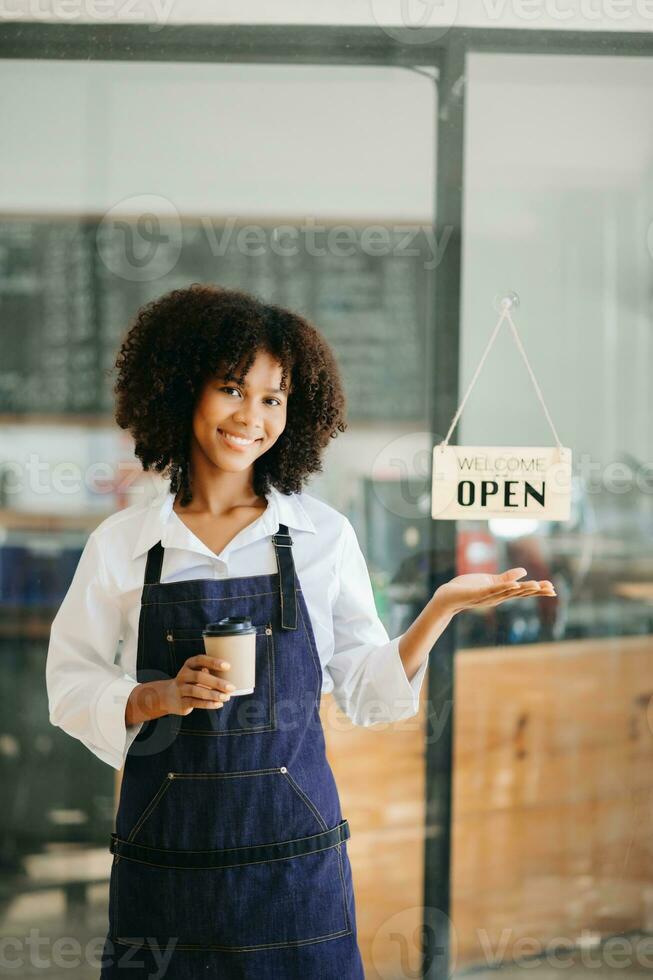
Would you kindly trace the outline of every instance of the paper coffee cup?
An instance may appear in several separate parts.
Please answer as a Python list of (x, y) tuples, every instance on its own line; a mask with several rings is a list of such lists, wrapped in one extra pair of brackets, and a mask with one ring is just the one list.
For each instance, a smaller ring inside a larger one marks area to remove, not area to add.
[(226, 617), (215, 623), (210, 623), (202, 630), (206, 655), (230, 663), (230, 669), (216, 671), (217, 674), (235, 685), (235, 689), (229, 692), (232, 696), (252, 693), (255, 686), (256, 644), (256, 628), (248, 617)]

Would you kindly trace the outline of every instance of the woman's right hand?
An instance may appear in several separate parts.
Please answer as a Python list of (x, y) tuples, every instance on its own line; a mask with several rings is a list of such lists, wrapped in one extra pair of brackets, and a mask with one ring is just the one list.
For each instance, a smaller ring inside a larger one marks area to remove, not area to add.
[[(187, 715), (195, 708), (221, 708), (230, 698), (230, 692), (236, 687), (225, 679), (211, 672), (217, 670), (215, 658), (200, 653), (188, 658), (174, 678), (167, 682), (165, 699), (168, 714)], [(220, 667), (221, 672), (230, 668)]]

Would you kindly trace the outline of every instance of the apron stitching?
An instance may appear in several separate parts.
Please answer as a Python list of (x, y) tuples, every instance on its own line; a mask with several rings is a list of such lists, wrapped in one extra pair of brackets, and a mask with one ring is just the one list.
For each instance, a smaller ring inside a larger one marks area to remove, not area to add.
[(276, 711), (276, 687), (275, 664), (275, 650), (274, 635), (272, 631), (272, 625), (269, 621), (268, 626), (270, 633), (265, 634), (269, 650), (269, 659), (268, 657), (270, 679), (269, 684), (270, 717), (272, 730), (276, 730), (277, 726)]
[(169, 659), (169, 663), (171, 674), (171, 678), (176, 676), (177, 672), (175, 669), (176, 662), (175, 658), (176, 652), (174, 644), (174, 640), (169, 638), (171, 634), (169, 630), (166, 630), (166, 638), (168, 646)]
[(241, 735), (257, 734), (272, 731), (275, 729), (269, 724), (267, 727), (244, 729), (235, 729), (227, 731), (217, 731), (186, 729), (180, 729), (176, 735), (183, 736), (214, 737), (221, 737)]
[(159, 787), (155, 795), (150, 802), (132, 830), (128, 836), (127, 842), (135, 842), (134, 838), (147, 818), (151, 815), (151, 813), (171, 784), (172, 780), (169, 776), (166, 776)]
[(337, 844), (338, 864), (341, 883), (342, 896), (344, 913), (345, 913), (345, 920), (350, 932), (351, 930), (351, 924), (347, 905), (346, 894), (346, 887), (342, 865), (342, 859), (341, 844)]
[(279, 560), (279, 554), (277, 548), (273, 546), (277, 568), (277, 573), (279, 581), (279, 591), (281, 607), (281, 623), (282, 629), (285, 620), (284, 613), (284, 600), (283, 595), (284, 591)]
[(319, 699), (322, 681), (322, 674), (321, 665), (318, 669), (319, 657), (316, 663), (316, 654), (312, 645), (309, 634), (301, 607), (301, 604), (298, 603), (300, 615), (302, 622), (304, 633), (307, 639), (308, 644), (312, 654), (313, 665), (316, 673), (318, 683), (317, 686), (317, 696), (315, 702), (317, 708)]
[(329, 829), (324, 819), (316, 807), (309, 798), (299, 786), (289, 772), (287, 771), (283, 774), (292, 788), (303, 801), (311, 810), (322, 826), (325, 831)]
[(206, 772), (195, 773), (181, 772), (172, 772), (173, 779), (185, 779), (210, 778), (217, 779), (247, 776), (252, 776), (274, 774), (279, 774), (279, 767), (256, 770), (235, 771), (210, 773)]
[[(192, 944), (175, 944), (175, 950), (217, 950), (225, 952), (244, 952), (265, 949), (282, 948), (307, 945), (351, 934), (351, 928), (347, 930), (342, 930), (311, 939), (291, 941), (284, 943), (270, 943), (257, 945), (239, 946), (225, 946), (213, 944), (208, 945)], [(126, 946), (141, 948), (145, 943), (134, 943), (122, 937), (111, 937), (114, 941)], [(160, 945), (153, 946), (147, 943), (146, 948), (160, 950)]]
[[(236, 847), (217, 849), (220, 854), (226, 851), (253, 849), (263, 846), (269, 846), (270, 843), (275, 844), (297, 843), (301, 841), (311, 840), (323, 836), (323, 831), (318, 833), (278, 842), (267, 842), (262, 844), (240, 845)], [(168, 848), (161, 848), (136, 842), (132, 842), (114, 835), (114, 839), (122, 843), (133, 843), (137, 847), (149, 850), (165, 851), (176, 850)], [(214, 853), (214, 849), (184, 849), (183, 854), (207, 854)], [(343, 819), (335, 828), (326, 828), (326, 833), (349, 822)], [(312, 851), (306, 853), (319, 853), (319, 851)], [(329, 846), (338, 846), (342, 841), (337, 844)]]
[[(161, 629), (167, 640), (174, 645), (178, 643), (202, 643), (204, 630), (203, 627), (191, 627), (177, 626), (172, 624), (162, 626)], [(253, 624), (256, 631), (256, 636), (269, 635), (267, 632), (272, 626), (269, 620), (261, 624)]]
[[(347, 923), (351, 933), (351, 924), (348, 910), (346, 897), (347, 893), (342, 866), (341, 844), (336, 845), (338, 853), (339, 871), (341, 881), (343, 904)], [(308, 630), (306, 624), (300, 602), (298, 604), (305, 635), (310, 648), (313, 654), (314, 664), (317, 672), (317, 664), (316, 662), (317, 654), (315, 650)], [(318, 698), (315, 703), (319, 711), (319, 689), (318, 692)], [(321, 667), (318, 676), (319, 679), (322, 672)]]
[[(162, 626), (161, 629), (169, 641), (174, 643), (201, 642), (203, 639), (203, 627), (187, 627), (171, 624), (166, 626)], [(256, 636), (266, 635), (266, 631), (272, 626), (269, 620), (264, 623), (253, 624), (256, 631)]]
[(114, 854), (114, 865), (112, 871), (111, 900), (111, 905), (112, 921), (114, 925), (117, 923), (117, 890), (116, 883), (117, 873), (118, 855)]
[(142, 659), (140, 665), (142, 669), (144, 667), (145, 653), (146, 648), (145, 644), (147, 625), (147, 617), (143, 615), (142, 627), (139, 631), (141, 635), (141, 639)]
[[(144, 581), (144, 596), (148, 596), (150, 587), (162, 587), (165, 589), (191, 583), (195, 584), (204, 583), (213, 583), (217, 581), (229, 581), (229, 578), (223, 580), (212, 577), (206, 577), (202, 577), (187, 579), (177, 579), (165, 582), (157, 581), (148, 583)], [(236, 578), (247, 581), (256, 580), (264, 580), (272, 578), (275, 573), (261, 573), (254, 575), (249, 575), (233, 576)]]
[(274, 863), (281, 861), (295, 860), (324, 852), (335, 848), (339, 848), (342, 842), (337, 842), (307, 853), (288, 856), (283, 856), (276, 858), (270, 858), (258, 861), (247, 861), (239, 862), (229, 865), (220, 865), (214, 868), (209, 865), (206, 865), (200, 868), (190, 868), (184, 864), (179, 866), (168, 864), (162, 864), (152, 861), (145, 861), (134, 857), (122, 856), (125, 860), (145, 865), (149, 867), (166, 868), (170, 870), (192, 871), (223, 870), (228, 870), (233, 868), (244, 867)]
[[(141, 604), (145, 606), (153, 606), (176, 605), (189, 603), (220, 602), (231, 601), (235, 599), (245, 598), (247, 599), (262, 596), (277, 594), (277, 589), (265, 592), (230, 596), (216, 597), (206, 597), (190, 599), (177, 600), (155, 601)], [(162, 585), (178, 585), (183, 583), (176, 582), (171, 583), (156, 583)], [(214, 582), (220, 580), (207, 580)]]
[[(275, 543), (274, 539), (280, 535), (276, 534), (273, 537), (273, 543), (278, 572), (279, 590), (282, 616), (281, 617), (281, 628), (295, 630), (297, 627), (296, 618), (296, 611), (297, 601), (295, 589), (296, 585), (296, 577), (291, 544)], [(289, 562), (289, 571), (292, 577), (291, 591), (293, 592), (294, 606), (294, 615), (292, 623), (286, 621), (284, 606), (284, 595), (286, 583), (282, 574), (282, 564), (280, 557), (279, 547), (286, 547), (290, 549)], [(291, 537), (284, 532), (283, 536)]]

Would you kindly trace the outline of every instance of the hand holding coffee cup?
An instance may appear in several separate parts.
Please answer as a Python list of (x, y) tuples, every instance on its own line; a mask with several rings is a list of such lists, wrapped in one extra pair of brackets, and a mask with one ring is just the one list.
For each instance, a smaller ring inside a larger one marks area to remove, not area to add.
[[(248, 617), (226, 617), (215, 623), (209, 623), (203, 630), (205, 651), (207, 655), (216, 659), (220, 664), (229, 663), (228, 675), (235, 688), (229, 693), (235, 696), (254, 692), (255, 682), (256, 652), (256, 628)], [(217, 669), (217, 676), (221, 677), (221, 669)]]
[(189, 715), (195, 707), (208, 708), (221, 708), (233, 693), (234, 685), (223, 677), (217, 675), (218, 668), (227, 672), (230, 666), (204, 654), (197, 654), (187, 659), (174, 678), (165, 683), (164, 709), (167, 714)]

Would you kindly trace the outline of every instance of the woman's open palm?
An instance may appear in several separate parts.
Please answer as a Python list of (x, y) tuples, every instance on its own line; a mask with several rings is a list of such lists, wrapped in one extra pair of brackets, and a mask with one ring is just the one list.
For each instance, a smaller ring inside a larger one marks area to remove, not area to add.
[(474, 606), (489, 607), (497, 605), (509, 599), (537, 595), (553, 597), (556, 593), (551, 582), (547, 580), (527, 580), (522, 582), (516, 581), (528, 573), (525, 568), (520, 567), (511, 569), (499, 574), (482, 574), (476, 573), (459, 575), (439, 587), (437, 593), (455, 613)]

